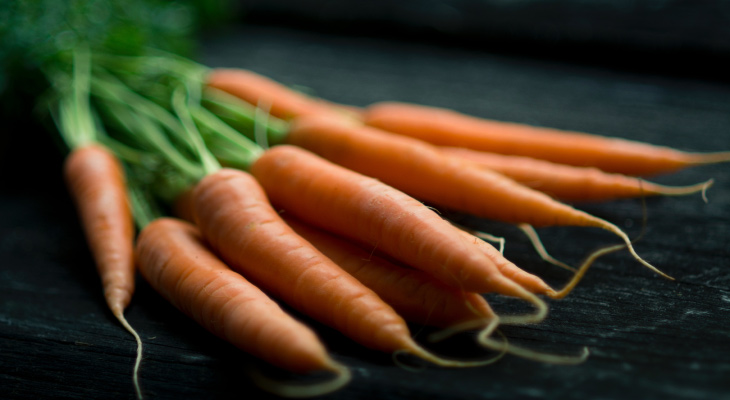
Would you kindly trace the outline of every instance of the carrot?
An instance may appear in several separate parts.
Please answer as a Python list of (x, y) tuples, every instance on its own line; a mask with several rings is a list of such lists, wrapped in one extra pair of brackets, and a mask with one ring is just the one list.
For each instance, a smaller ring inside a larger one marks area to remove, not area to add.
[(50, 110), (61, 137), (70, 150), (64, 162), (63, 171), (66, 183), (77, 210), (85, 237), (101, 280), (105, 300), (113, 315), (134, 338), (138, 347), (133, 372), (133, 382), (137, 398), (143, 398), (138, 378), (142, 355), (142, 345), (141, 338), (124, 317), (124, 311), (130, 303), (135, 287), (135, 274), (133, 252), (133, 245), (135, 230), (127, 190), (126, 178), (122, 164), (117, 157), (99, 143), (99, 133), (93, 120), (93, 111), (89, 100), (91, 60), (88, 49), (80, 46), (74, 50), (71, 77), (62, 72), (51, 69), (47, 71), (49, 80), (62, 89), (62, 93)]
[(472, 161), (486, 168), (492, 169), (534, 189), (541, 191), (553, 197), (566, 201), (601, 201), (625, 198), (658, 195), (672, 196), (685, 195), (700, 192), (704, 193), (712, 184), (713, 180), (694, 185), (678, 187), (666, 186), (615, 173), (607, 173), (593, 167), (578, 167), (522, 156), (515, 156), (479, 151), (457, 147), (442, 147), (441, 150), (451, 155)]
[(445, 154), (433, 145), (412, 138), (401, 136), (339, 118), (314, 116), (299, 118), (293, 122), (286, 137), (287, 143), (303, 147), (333, 162), (363, 174), (374, 177), (419, 199), (474, 215), (512, 223), (525, 223), (540, 227), (556, 225), (594, 227), (610, 231), (626, 242), (629, 251), (642, 264), (665, 277), (670, 278), (637, 255), (625, 233), (615, 225), (553, 199), (541, 192), (529, 188), (493, 171), (481, 168), (474, 164)]
[[(252, 176), (242, 171), (223, 169), (207, 176), (194, 187), (193, 206), (197, 224), (208, 242), (232, 268), (249, 278), (253, 283), (307, 315), (334, 328), (366, 347), (390, 353), (407, 352), (442, 366), (467, 366), (480, 365), (484, 362), (466, 362), (446, 360), (427, 352), (412, 339), (405, 321), (373, 292), (335, 264), (290, 228), (270, 205), (262, 188)], [(262, 159), (277, 162), (278, 156), (268, 156), (268, 151), (251, 168), (256, 169)]]
[(135, 287), (135, 273), (133, 251), (133, 244), (135, 231), (127, 194), (123, 169), (116, 157), (100, 146), (91, 144), (76, 149), (69, 154), (64, 163), (64, 173), (67, 185), (76, 205), (86, 238), (100, 276), (107, 305), (117, 319), (129, 333), (133, 335), (137, 343), (137, 354), (133, 376), (134, 384), (138, 398), (142, 398), (141, 390), (138, 382), (138, 371), (141, 363), (142, 347), (141, 338), (124, 317), (124, 311), (130, 303)]
[(270, 114), (283, 119), (288, 119), (303, 115), (331, 114), (336, 115), (357, 115), (360, 110), (356, 108), (327, 102), (323, 100), (310, 97), (305, 94), (298, 92), (268, 78), (250, 71), (241, 69), (224, 69), (220, 68), (212, 71), (207, 78), (207, 86), (221, 90), (236, 96), (255, 106), (262, 106), (269, 109)]
[(577, 166), (593, 166), (608, 172), (643, 176), (669, 172), (691, 166), (730, 161), (730, 152), (704, 153), (689, 153), (665, 147), (627, 140), (583, 133), (477, 118), (446, 109), (394, 102), (383, 102), (369, 106), (363, 113), (364, 123), (381, 129), (413, 137), (438, 145), (470, 148), (476, 150), (524, 156)]
[(271, 364), (293, 372), (306, 373), (321, 370), (331, 371), (338, 376), (331, 381), (311, 386), (283, 385), (264, 385), (264, 389), (289, 397), (299, 397), (320, 395), (340, 388), (350, 380), (349, 370), (331, 358), (321, 342), (312, 330), (286, 313), (269, 297), (239, 274), (231, 270), (204, 246), (200, 232), (192, 224), (169, 218), (160, 218), (147, 225), (140, 234), (135, 251), (142, 276), (167, 300), (210, 332), (239, 348)]

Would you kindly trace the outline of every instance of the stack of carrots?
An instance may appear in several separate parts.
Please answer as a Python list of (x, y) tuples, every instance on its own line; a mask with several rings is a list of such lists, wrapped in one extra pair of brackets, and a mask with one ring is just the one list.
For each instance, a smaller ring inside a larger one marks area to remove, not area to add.
[[(341, 388), (351, 378), (347, 367), (332, 358), (315, 332), (280, 308), (278, 301), (343, 333), (361, 346), (393, 354), (407, 353), (444, 367), (484, 366), (507, 353), (553, 363), (578, 363), (587, 357), (544, 354), (511, 345), (493, 336), (500, 324), (539, 324), (549, 313), (544, 297), (559, 299), (570, 293), (596, 257), (626, 248), (640, 264), (666, 276), (633, 250), (631, 239), (617, 226), (564, 203), (657, 195), (703, 194), (713, 181), (686, 187), (665, 187), (637, 178), (701, 164), (730, 160), (730, 153), (692, 154), (630, 141), (480, 119), (447, 110), (400, 103), (379, 103), (360, 109), (310, 97), (250, 71), (208, 68), (164, 53), (136, 58), (93, 53), (78, 47), (71, 70), (48, 71), (59, 93), (50, 109), (69, 151), (65, 173), (102, 280), (109, 308), (140, 344), (133, 381), (139, 398), (143, 395), (137, 378), (142, 342), (122, 314), (132, 299), (136, 270), (166, 299), (217, 336), (275, 366), (298, 373), (330, 370), (334, 378), (316, 385), (276, 382), (260, 375), (251, 377), (265, 389), (289, 397), (313, 396)], [(506, 259), (493, 245), (441, 217), (425, 204), (520, 226), (578, 226), (605, 229), (620, 237), (621, 244), (604, 248), (588, 257), (565, 287), (558, 290)], [(413, 339), (406, 322), (442, 327), (444, 335), (463, 330), (478, 330), (478, 344), (498, 352), (487, 360), (455, 360), (432, 354)], [(497, 315), (483, 296), (489, 292), (524, 300), (535, 310), (520, 315)]]

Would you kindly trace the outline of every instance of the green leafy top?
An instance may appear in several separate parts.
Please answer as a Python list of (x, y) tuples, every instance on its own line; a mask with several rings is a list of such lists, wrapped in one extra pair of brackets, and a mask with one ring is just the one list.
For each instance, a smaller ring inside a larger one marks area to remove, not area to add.
[(39, 72), (51, 65), (61, 65), (67, 68), (71, 65), (71, 51), (82, 42), (93, 52), (101, 52), (124, 55), (143, 55), (150, 49), (156, 49), (190, 57), (194, 47), (193, 33), (204, 23), (210, 23), (223, 15), (229, 0), (63, 0), (10, 0), (0, 2), (0, 95), (4, 96), (22, 90), (36, 96), (48, 85)]

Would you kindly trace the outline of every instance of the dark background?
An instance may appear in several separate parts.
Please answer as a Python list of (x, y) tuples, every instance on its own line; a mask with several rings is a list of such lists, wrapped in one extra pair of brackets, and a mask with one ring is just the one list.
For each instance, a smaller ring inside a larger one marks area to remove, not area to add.
[[(635, 139), (695, 151), (730, 150), (730, 88), (726, 75), (730, 45), (730, 4), (719, 1), (340, 1), (275, 1), (243, 1), (227, 26), (208, 30), (203, 36), (198, 59), (206, 65), (249, 68), (287, 84), (297, 85), (330, 100), (361, 106), (380, 100), (401, 100), (446, 107), (484, 117)], [(337, 359), (353, 368), (353, 383), (328, 399), (485, 398), (658, 398), (711, 399), (728, 398), (730, 369), (730, 172), (726, 164), (696, 168), (654, 179), (667, 184), (686, 184), (716, 178), (706, 205), (699, 196), (647, 199), (648, 233), (636, 246), (638, 253), (678, 280), (669, 281), (652, 274), (623, 252), (602, 258), (567, 299), (550, 302), (551, 314), (542, 325), (504, 328), (504, 332), (514, 343), (570, 355), (588, 345), (592, 356), (581, 366), (550, 366), (510, 356), (491, 366), (453, 371), (424, 365), (417, 373), (395, 366), (389, 355), (368, 351), (309, 319)], [(0, 275), (0, 398), (134, 398), (131, 377), (135, 343), (105, 308), (99, 284), (73, 207), (61, 179), (62, 155), (29, 111), (8, 116), (0, 146)], [(253, 396), (258, 391), (248, 382), (243, 369), (255, 361), (207, 333), (169, 306), (142, 279), (126, 316), (141, 335), (146, 347), (139, 379), (147, 398), (173, 399), (182, 398), (219, 399)], [(507, 238), (506, 257), (558, 287), (569, 275), (542, 262), (514, 228), (464, 216), (454, 217)], [(549, 251), (566, 262), (576, 263), (591, 250), (616, 240), (609, 234), (588, 229), (554, 228), (539, 230)], [(615, 223), (634, 236), (641, 231), (642, 209), (638, 199), (577, 206)], [(474, 348), (468, 334), (434, 348), (455, 356), (487, 356)], [(488, 297), (498, 310), (513, 311), (514, 304), (497, 297)], [(413, 325), (419, 341), (429, 331)]]

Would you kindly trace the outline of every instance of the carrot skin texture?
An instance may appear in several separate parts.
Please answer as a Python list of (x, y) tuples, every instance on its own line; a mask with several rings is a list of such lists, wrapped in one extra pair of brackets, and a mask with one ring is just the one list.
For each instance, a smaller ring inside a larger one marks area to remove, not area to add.
[(593, 166), (605, 171), (629, 175), (646, 176), (675, 171), (682, 168), (707, 162), (728, 161), (730, 157), (729, 153), (718, 153), (714, 156), (684, 152), (669, 148), (639, 142), (584, 133), (476, 118), (447, 109), (393, 102), (382, 102), (370, 106), (362, 113), (364, 122), (368, 125), (392, 132), (413, 137), (437, 145), (469, 148), (475, 150), (524, 156), (577, 166)]
[(106, 301), (115, 316), (120, 317), (130, 302), (134, 289), (135, 270), (134, 265), (134, 236), (135, 230), (127, 193), (124, 172), (120, 163), (110, 152), (98, 145), (87, 145), (74, 150), (69, 154), (64, 163), (64, 174), (67, 185), (77, 208), (84, 232), (101, 279)]
[(474, 162), (484, 167), (505, 175), (527, 186), (545, 193), (553, 197), (566, 201), (590, 202), (658, 195), (674, 195), (695, 193), (702, 190), (705, 184), (682, 187), (673, 187), (661, 185), (646, 181), (641, 181), (637, 178), (615, 173), (608, 173), (594, 167), (579, 167), (527, 157), (507, 155), (473, 150), (461, 147), (440, 147), (441, 150), (450, 155)]
[(231, 270), (206, 247), (198, 230), (192, 224), (169, 218), (161, 218), (152, 222), (141, 232), (136, 248), (136, 253), (141, 274), (162, 296), (209, 331), (247, 352), (272, 364), (291, 371), (302, 373), (331, 368), (332, 362), (323, 345), (312, 330), (287, 314), (269, 297), (239, 274)]
[(333, 327), (362, 345), (381, 351), (390, 352), (409, 347), (412, 343), (406, 322), (375, 294), (332, 262), (292, 230), (279, 216), (269, 203), (265, 193), (253, 177), (242, 171), (224, 169), (202, 179), (195, 188), (194, 203), (196, 221), (207, 241), (234, 270), (238, 271), (264, 290), (313, 318)]
[(285, 213), (285, 220), (294, 230), (346, 271), (378, 294), (384, 301), (390, 305), (407, 321), (439, 327), (448, 327), (461, 323), (478, 319), (493, 319), (495, 315), (491, 308), (482, 296), (475, 293), (459, 291), (436, 280), (421, 271), (402, 267), (370, 253), (350, 241), (344, 239), (291, 218), (287, 218)]
[(520, 184), (500, 174), (480, 167), (476, 164), (446, 155), (433, 145), (412, 138), (401, 136), (370, 127), (339, 119), (315, 116), (295, 120), (287, 137), (287, 143), (305, 148), (334, 163), (380, 180), (419, 199), (452, 209), (467, 212), (473, 215), (511, 223), (528, 223), (534, 226), (566, 225), (571, 226), (597, 226), (596, 218), (551, 198), (545, 194)]
[(220, 68), (212, 71), (207, 78), (207, 86), (222, 90), (236, 96), (253, 105), (270, 106), (269, 112), (276, 117), (287, 120), (301, 115), (317, 115), (321, 114), (332, 115), (358, 114), (359, 110), (353, 107), (347, 107), (317, 99), (298, 92), (266, 77), (247, 70), (239, 69), (226, 69)]
[(447, 284), (468, 291), (481, 293), (494, 292), (517, 297), (525, 295), (522, 287), (501, 275), (494, 261), (474, 249), (474, 243), (461, 237), (460, 231), (417, 200), (379, 181), (333, 164), (305, 150), (293, 146), (279, 145), (270, 149), (253, 164), (250, 171), (262, 185), (271, 199), (272, 203), (308, 223), (379, 249), (414, 268), (421, 269)]

